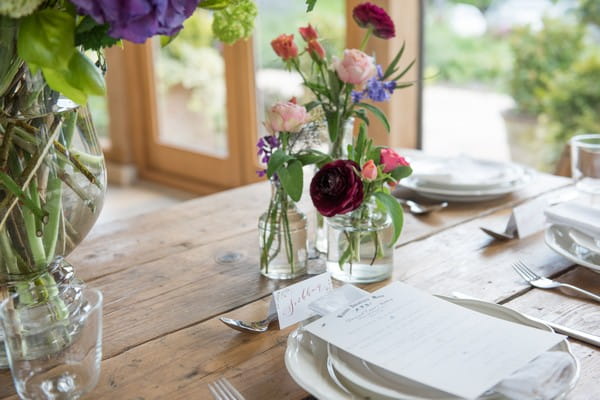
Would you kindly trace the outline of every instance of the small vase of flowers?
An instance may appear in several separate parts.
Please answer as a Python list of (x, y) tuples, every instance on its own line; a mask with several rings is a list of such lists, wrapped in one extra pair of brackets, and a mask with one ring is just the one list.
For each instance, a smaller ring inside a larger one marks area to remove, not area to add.
[(339, 159), (323, 165), (314, 177), (310, 186), (310, 193), (314, 206), (320, 214), (327, 218), (328, 239), (327, 256), (327, 267), (334, 278), (346, 282), (364, 283), (384, 280), (391, 275), (393, 266), (393, 247), (400, 235), (403, 224), (403, 211), (397, 200), (390, 194), (390, 189), (401, 179), (410, 175), (412, 171), (407, 161), (390, 148), (373, 146), (372, 139), (367, 139), (365, 126), (361, 125), (360, 132), (353, 146), (349, 147), (348, 159)]

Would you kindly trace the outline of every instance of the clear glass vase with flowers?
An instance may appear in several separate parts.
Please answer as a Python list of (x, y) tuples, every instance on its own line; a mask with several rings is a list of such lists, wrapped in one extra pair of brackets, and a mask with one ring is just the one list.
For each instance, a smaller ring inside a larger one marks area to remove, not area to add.
[(328, 243), (327, 254), (327, 267), (334, 278), (347, 282), (365, 283), (378, 281), (388, 278), (391, 274), (393, 266), (393, 247), (400, 235), (403, 224), (403, 211), (397, 200), (391, 195), (389, 187), (394, 185), (401, 179), (410, 175), (412, 170), (406, 160), (390, 148), (374, 146), (371, 139), (367, 138), (365, 125), (361, 125), (360, 132), (353, 146), (349, 147), (349, 158), (334, 160), (323, 165), (311, 181), (310, 194), (314, 205), (320, 214), (327, 217)]
[(259, 176), (267, 176), (271, 184), (272, 192), (267, 211), (259, 217), (259, 233), (260, 269), (262, 274), (273, 279), (291, 279), (306, 273), (307, 257), (307, 239), (306, 216), (297, 209), (296, 202), (301, 199), (303, 188), (303, 166), (318, 162), (324, 162), (329, 156), (314, 150), (306, 149), (306, 139), (301, 129), (308, 121), (309, 117), (305, 107), (297, 104), (293, 98), (291, 101), (278, 103), (269, 109), (264, 125), (271, 134), (260, 138), (257, 144), (258, 154), (267, 168), (258, 172)]

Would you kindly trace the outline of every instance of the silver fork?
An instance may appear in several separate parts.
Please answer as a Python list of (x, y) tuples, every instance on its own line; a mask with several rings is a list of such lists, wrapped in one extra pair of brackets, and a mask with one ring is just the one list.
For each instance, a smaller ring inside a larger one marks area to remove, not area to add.
[(241, 393), (224, 377), (218, 378), (218, 380), (208, 384), (208, 387), (212, 395), (215, 400), (245, 400)]
[(568, 284), (552, 280), (538, 275), (530, 269), (528, 267), (523, 261), (518, 261), (512, 265), (513, 269), (528, 283), (532, 286), (544, 289), (551, 289), (561, 287), (567, 288), (586, 296), (596, 301), (600, 302), (600, 296), (575, 286)]

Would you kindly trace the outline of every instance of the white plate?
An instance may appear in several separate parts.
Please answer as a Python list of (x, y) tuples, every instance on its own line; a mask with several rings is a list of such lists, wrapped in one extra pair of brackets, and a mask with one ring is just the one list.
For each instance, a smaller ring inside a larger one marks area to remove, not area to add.
[[(286, 368), (292, 377), (301, 387), (321, 400), (334, 399), (350, 399), (353, 397), (347, 394), (338, 387), (329, 376), (327, 369), (327, 344), (309, 333), (302, 331), (300, 327), (289, 336), (285, 357)], [(482, 301), (444, 298), (454, 303), (485, 314), (513, 322), (546, 330), (553, 331), (548, 326), (530, 320), (518, 313), (502, 306)], [(424, 386), (402, 378), (394, 383), (394, 392), (401, 394), (402, 398), (412, 400), (437, 399), (449, 399), (453, 397), (431, 388), (419, 389)], [(351, 380), (340, 364), (339, 357), (332, 357), (338, 379), (342, 380), (345, 386), (352, 391), (355, 396), (383, 399), (392, 399), (397, 397), (378, 394), (379, 389), (374, 388), (382, 381), (372, 381), (368, 389), (361, 386), (361, 380)], [(571, 374), (567, 377), (562, 395), (566, 395), (574, 386), (579, 376), (579, 364), (571, 352), (568, 342), (565, 340), (552, 349), (568, 353), (573, 361)], [(484, 399), (503, 398), (495, 394), (491, 394)], [(350, 365), (346, 362), (346, 367), (352, 367), (357, 365)], [(389, 379), (389, 375), (382, 378)]]
[(545, 242), (554, 251), (577, 264), (587, 267), (596, 272), (600, 272), (600, 254), (593, 251), (575, 242), (569, 233), (572, 228), (561, 225), (550, 225), (545, 232)]
[(413, 176), (424, 187), (454, 190), (485, 190), (507, 185), (519, 179), (523, 173), (523, 168), (517, 164), (487, 160), (480, 160), (469, 157), (457, 157), (445, 159), (426, 157), (415, 160), (413, 167), (414, 171)]
[(424, 197), (436, 200), (460, 202), (475, 202), (491, 200), (504, 196), (521, 189), (527, 185), (532, 179), (534, 172), (530, 169), (521, 167), (522, 173), (519, 178), (506, 184), (490, 188), (482, 189), (448, 189), (428, 186), (421, 184), (419, 179), (411, 176), (400, 181), (398, 185), (412, 190)]

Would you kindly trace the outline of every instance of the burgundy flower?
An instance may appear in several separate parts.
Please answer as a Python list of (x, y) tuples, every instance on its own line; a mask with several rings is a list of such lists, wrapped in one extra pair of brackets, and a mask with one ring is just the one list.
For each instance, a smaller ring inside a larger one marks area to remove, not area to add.
[(367, 2), (356, 6), (353, 10), (353, 18), (360, 27), (367, 28), (371, 27), (373, 30), (373, 34), (378, 37), (384, 39), (388, 39), (395, 36), (395, 27), (393, 22), (385, 10), (371, 3)]
[(330, 217), (340, 214), (345, 214), (356, 209), (362, 204), (364, 195), (362, 181), (359, 175), (360, 169), (359, 165), (350, 160), (337, 160), (324, 165), (315, 175), (311, 182), (310, 189), (310, 194), (315, 207), (323, 216)]

